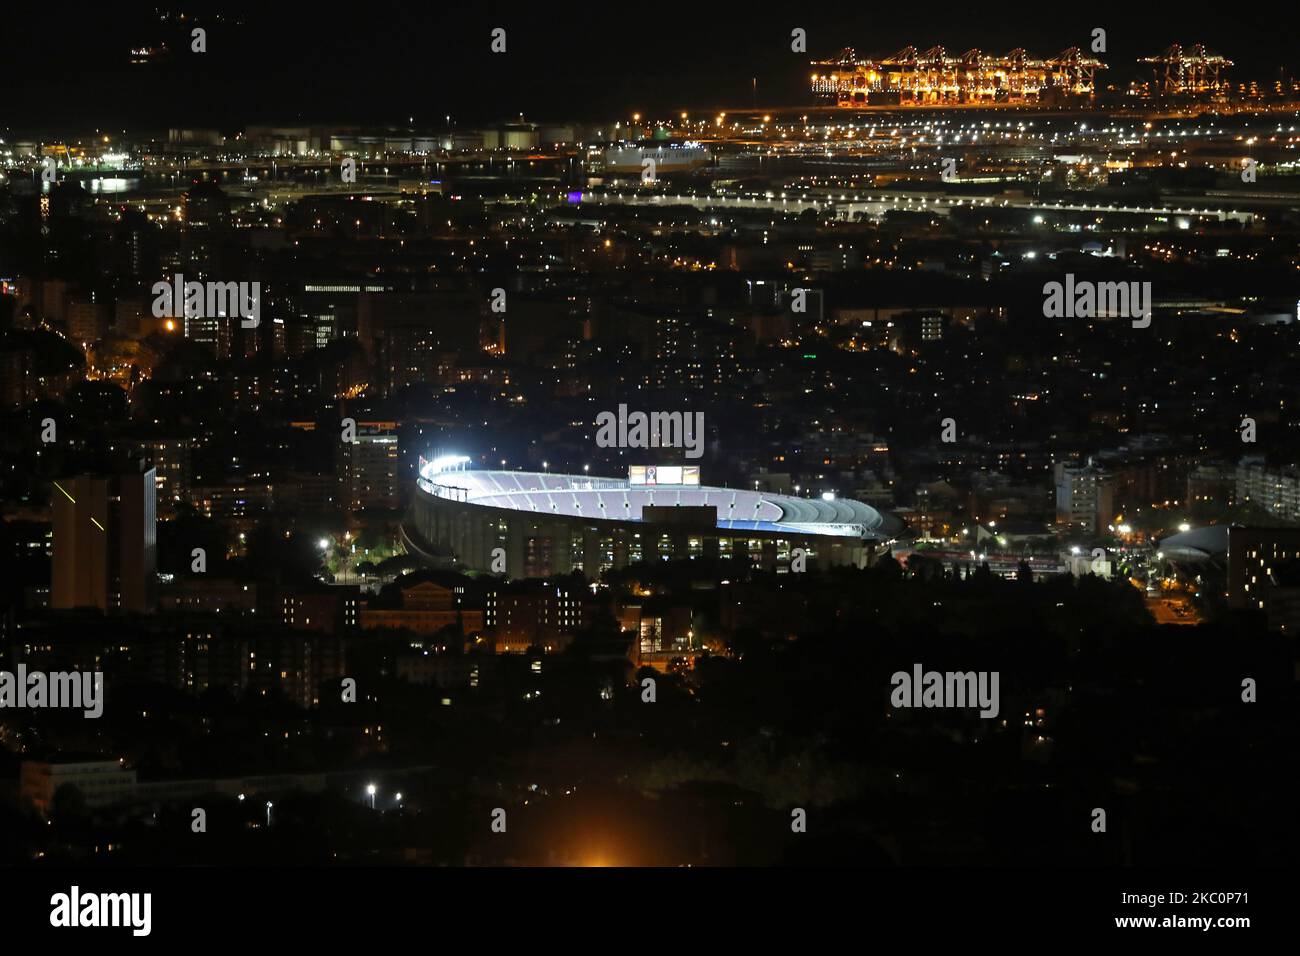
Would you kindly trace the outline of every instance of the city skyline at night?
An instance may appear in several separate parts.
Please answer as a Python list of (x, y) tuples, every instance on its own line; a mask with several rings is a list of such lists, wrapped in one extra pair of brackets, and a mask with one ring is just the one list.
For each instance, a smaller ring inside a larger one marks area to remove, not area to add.
[(339, 914), (302, 920), (306, 935), (375, 931), (372, 911), (413, 929), (433, 898), (493, 907), (539, 885), (515, 870), (613, 869), (602, 883), (557, 873), (553, 905), (618, 913), (661, 877), (665, 901), (714, 898), (707, 872), (756, 870), (791, 894), (791, 920), (857, 913), (817, 871), (851, 869), (877, 920), (992, 920), (1016, 935), (1153, 927), (1240, 930), (1269, 921), (1266, 889), (1297, 848), (1288, 771), (1295, 749), (1300, 569), (1300, 63), (1272, 8), (1151, 10), (792, 11), (787, 21), (739, 6), (638, 12), (488, 4), (450, 10), (379, 3), (340, 16), (290, 5), (12, 11), (0, 77), (0, 695), (0, 867), (25, 885), (20, 921), (167, 937), (223, 907), (280, 920), (334, 891)]

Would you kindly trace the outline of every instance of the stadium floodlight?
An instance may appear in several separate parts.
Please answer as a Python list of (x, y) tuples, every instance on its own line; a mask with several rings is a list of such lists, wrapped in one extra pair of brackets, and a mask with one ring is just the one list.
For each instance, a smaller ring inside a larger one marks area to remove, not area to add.
[(454, 470), (470, 461), (469, 456), (451, 455), (437, 457), (431, 461), (428, 466), (428, 472), (431, 474)]

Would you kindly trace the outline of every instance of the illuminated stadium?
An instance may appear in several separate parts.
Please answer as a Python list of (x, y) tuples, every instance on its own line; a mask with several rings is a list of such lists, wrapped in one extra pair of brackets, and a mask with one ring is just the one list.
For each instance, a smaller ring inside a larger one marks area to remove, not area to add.
[(699, 485), (699, 467), (674, 465), (632, 466), (626, 479), (545, 473), (467, 469), (468, 459), (451, 457), (421, 462), (416, 494), (402, 528), (408, 548), (429, 558), (480, 571), (501, 570), (511, 577), (539, 577), (580, 571), (592, 578), (604, 570), (647, 561), (694, 558), (739, 560), (770, 570), (789, 569), (795, 548), (804, 550), (807, 568), (869, 564), (904, 527), (899, 519), (862, 503), (828, 496), (812, 499), (741, 489)]

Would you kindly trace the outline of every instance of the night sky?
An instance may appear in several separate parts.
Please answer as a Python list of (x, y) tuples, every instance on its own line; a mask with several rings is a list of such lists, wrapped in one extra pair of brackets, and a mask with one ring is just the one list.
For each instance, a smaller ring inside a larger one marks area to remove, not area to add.
[[(370, 3), (187, 5), (195, 23), (208, 28), (208, 53), (190, 54), (187, 32), (166, 24), (145, 4), (40, 7), (12, 5), (4, 13), (4, 74), (0, 127), (13, 132), (66, 131), (68, 126), (155, 128), (202, 125), (234, 130), (249, 122), (320, 122), (389, 123), (441, 130), (449, 112), (458, 124), (504, 119), (603, 119), (637, 110), (648, 114), (752, 106), (751, 80), (757, 77), (758, 107), (807, 104), (807, 61), (851, 45), (861, 53), (888, 54), (910, 43), (922, 49), (937, 43), (959, 53), (975, 45), (999, 53), (1020, 45), (1045, 58), (1074, 43), (1087, 48), (1095, 26), (1109, 31), (1103, 83), (1123, 84), (1137, 75), (1136, 57), (1157, 53), (1176, 40), (1187, 46), (1199, 41), (1237, 62), (1233, 79), (1270, 81), (1300, 69), (1294, 37), (1281, 26), (1276, 5), (1180, 5), (1080, 10), (1051, 5), (960, 5), (942, 16), (943, 5), (920, 5), (787, 6), (666, 4)], [(168, 38), (174, 54), (166, 64), (132, 67), (128, 51)], [(809, 56), (790, 53), (790, 30), (797, 26), (808, 30)], [(495, 25), (507, 28), (507, 54), (489, 53), (489, 33)]]

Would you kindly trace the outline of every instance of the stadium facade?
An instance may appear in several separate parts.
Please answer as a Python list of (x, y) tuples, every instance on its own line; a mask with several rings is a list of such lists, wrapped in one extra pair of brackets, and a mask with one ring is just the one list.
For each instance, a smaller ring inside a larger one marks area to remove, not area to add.
[(592, 579), (604, 571), (647, 561), (692, 559), (734, 559), (768, 570), (789, 569), (798, 548), (804, 551), (807, 569), (848, 565), (866, 567), (904, 527), (898, 518), (861, 503), (843, 499), (810, 499), (750, 490), (700, 486), (698, 468), (669, 466), (631, 468), (627, 479), (528, 472), (460, 469), (463, 459), (449, 466), (445, 461), (421, 462), (416, 491), (402, 528), (407, 548), (433, 559), (453, 562), (469, 571), (502, 571), (510, 577), (539, 577), (580, 572)]

